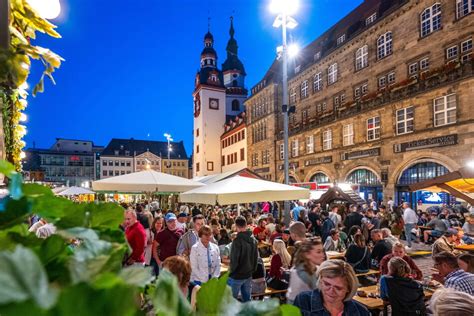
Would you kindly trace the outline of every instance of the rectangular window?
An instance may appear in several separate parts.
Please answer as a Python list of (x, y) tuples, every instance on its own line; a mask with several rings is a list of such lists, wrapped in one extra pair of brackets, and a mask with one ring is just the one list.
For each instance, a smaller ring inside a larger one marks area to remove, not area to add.
[(199, 172), (200, 170), (200, 163), (196, 163), (196, 172)]
[(364, 45), (363, 47), (359, 48), (356, 52), (356, 56), (355, 61), (356, 71), (357, 71), (364, 68), (368, 66), (368, 45)]
[(456, 7), (457, 17), (458, 19), (461, 18), (474, 11), (474, 0), (456, 0), (457, 5)]
[(284, 144), (283, 144), (278, 145), (280, 146), (279, 150), (280, 156), (279, 154), (280, 160), (284, 160)]
[(120, 175), (124, 175), (125, 173), (125, 171), (123, 169), (121, 172), (120, 170)]
[(354, 90), (354, 98), (357, 99), (360, 97), (361, 93), (359, 86), (358, 88), (357, 86)]
[(364, 84), (363, 86), (362, 84), (361, 91), (362, 95), (364, 95), (368, 93), (368, 84)]
[(388, 85), (391, 85), (395, 83), (395, 74), (396, 73), (392, 72), (388, 74), (387, 77), (387, 81)]
[(116, 177), (117, 176), (119, 175), (119, 171), (117, 170), (116, 169), (114, 173)]
[(296, 90), (297, 89), (293, 88), (291, 89), (290, 90), (290, 104), (295, 104), (296, 102)]
[(423, 71), (423, 70), (427, 70), (429, 67), (429, 58), (422, 58), (424, 59), (420, 60), (419, 65), (419, 69)]
[(336, 96), (333, 98), (334, 102), (334, 106), (336, 109), (339, 105), (339, 96)]
[(213, 162), (207, 162), (207, 171), (212, 171), (214, 170), (214, 166)]
[(197, 128), (196, 131), (196, 137), (199, 137), (199, 128)]
[(129, 161), (127, 161), (126, 164), (127, 167), (130, 167), (131, 166), (131, 162)]
[(380, 138), (380, 118), (378, 115), (377, 117), (369, 118), (367, 121), (367, 140), (370, 141), (376, 140)]
[(102, 174), (103, 176), (107, 176), (107, 170), (103, 170)]
[(321, 91), (323, 86), (322, 85), (322, 73), (320, 72), (314, 76), (313, 86), (313, 90), (314, 92)]
[(341, 35), (341, 36), (337, 38), (337, 45), (341, 45), (345, 40), (345, 34)]
[(308, 95), (308, 82), (306, 79), (301, 85), (301, 97), (302, 99), (307, 97)]
[(416, 75), (418, 72), (418, 63), (416, 62), (417, 63), (413, 63), (408, 66), (408, 73), (411, 77), (411, 75)]
[(353, 124), (343, 125), (343, 146), (349, 146), (354, 144), (354, 139)]
[(298, 139), (294, 139), (296, 140), (292, 140), (291, 145), (292, 143), (292, 157), (298, 157), (299, 153), (299, 144)]
[(456, 112), (457, 106), (456, 97), (455, 93), (450, 95), (445, 96), (435, 99), (434, 100), (434, 126), (436, 127), (456, 123)]
[(468, 39), (470, 40), (467, 40), (461, 43), (461, 53), (465, 53), (472, 50), (473, 45), (472, 40), (473, 39)]
[(384, 88), (386, 85), (386, 77), (384, 76), (380, 77), (378, 79), (378, 84), (379, 88)]
[(113, 171), (111, 170), (109, 170), (108, 173), (109, 176), (113, 176)]
[(321, 52), (316, 52), (318, 53), (314, 54), (314, 61), (315, 61), (319, 60), (321, 56)]
[(103, 160), (102, 163), (103, 166), (107, 166), (107, 161), (105, 160)]
[(366, 26), (372, 23), (376, 20), (377, 16), (377, 13), (374, 13), (366, 19)]
[(244, 161), (245, 157), (245, 150), (246, 149), (242, 148), (240, 150), (240, 161)]
[(346, 100), (345, 99), (345, 93), (342, 93), (340, 96), (340, 104), (343, 105), (344, 105)]
[(119, 161), (115, 161), (114, 165), (117, 166), (119, 166)]
[(314, 136), (312, 135), (306, 137), (306, 153), (309, 154), (314, 153)]
[(111, 160), (108, 161), (108, 166), (113, 166), (113, 161)]
[(457, 46), (453, 46), (446, 49), (446, 57), (448, 60), (452, 59), (457, 58), (458, 54), (458, 48)]
[(337, 75), (338, 70), (337, 67), (337, 63), (333, 63), (328, 69), (328, 84), (332, 84), (336, 82), (338, 73)]
[(396, 111), (396, 129), (397, 135), (399, 135), (413, 132), (414, 130), (414, 108), (412, 107), (408, 107)]
[(328, 129), (328, 130), (323, 131), (323, 150), (328, 150), (332, 149), (332, 130)]
[(121, 161), (120, 164), (121, 167), (124, 167), (125, 166), (125, 162), (123, 161)]

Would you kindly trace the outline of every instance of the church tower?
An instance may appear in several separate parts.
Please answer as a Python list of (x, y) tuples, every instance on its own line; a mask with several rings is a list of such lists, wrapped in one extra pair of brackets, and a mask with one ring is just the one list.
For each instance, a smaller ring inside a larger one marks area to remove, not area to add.
[(223, 77), (226, 90), (226, 115), (234, 117), (244, 111), (243, 103), (247, 98), (247, 91), (245, 88), (245, 77), (246, 75), (244, 67), (238, 56), (238, 47), (237, 42), (234, 37), (235, 32), (233, 22), (233, 16), (230, 19), (230, 28), (229, 32), (230, 38), (227, 44), (226, 50), (227, 52), (227, 57), (222, 66)]
[(221, 171), (221, 146), (220, 137), (224, 132), (224, 124), (226, 120), (226, 87), (224, 83), (223, 73), (217, 67), (217, 54), (214, 48), (214, 39), (212, 34), (208, 31), (204, 38), (204, 48), (201, 53), (200, 64), (200, 69), (197, 73), (195, 79), (195, 88), (193, 93), (194, 105), (194, 126), (193, 133), (194, 137), (193, 160), (193, 177), (198, 177), (220, 173)]

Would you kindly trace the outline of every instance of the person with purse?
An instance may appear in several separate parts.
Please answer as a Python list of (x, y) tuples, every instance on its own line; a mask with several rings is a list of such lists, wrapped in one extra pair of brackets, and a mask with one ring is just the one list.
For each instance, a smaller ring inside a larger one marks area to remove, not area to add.
[(280, 239), (275, 239), (273, 243), (273, 255), (271, 259), (271, 263), (269, 273), (266, 281), (268, 287), (277, 290), (283, 290), (288, 288), (288, 283), (283, 279), (282, 274), (282, 270), (290, 268), (291, 257), (286, 248), (284, 241)]
[(364, 273), (369, 271), (370, 267), (370, 255), (371, 255), (370, 251), (366, 245), (364, 237), (361, 233), (356, 233), (354, 236), (354, 242), (350, 245), (345, 254), (346, 261), (353, 267), (356, 273)]

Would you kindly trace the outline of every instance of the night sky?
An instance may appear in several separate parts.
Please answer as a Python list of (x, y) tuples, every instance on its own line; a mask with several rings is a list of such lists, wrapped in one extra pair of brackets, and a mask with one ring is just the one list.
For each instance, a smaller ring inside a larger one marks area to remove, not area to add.
[[(245, 0), (113, 0), (61, 0), (62, 10), (61, 16), (51, 22), (57, 24), (61, 39), (52, 39), (40, 35), (34, 44), (52, 49), (66, 60), (55, 74), (55, 87), (46, 78), (45, 92), (29, 99), (26, 142), (28, 147), (47, 148), (59, 137), (94, 141), (98, 145), (107, 145), (111, 138), (126, 138), (164, 140), (163, 133), (169, 132), (176, 141), (183, 140), (189, 156), (192, 148), (193, 100), (194, 77), (199, 67), (199, 59), (203, 44), (203, 37), (207, 30), (209, 16), (220, 68), (226, 57), (225, 49), (229, 35), (229, 16), (234, 15), (235, 36), (239, 46), (239, 55), (247, 72), (246, 85), (249, 89), (260, 80), (274, 59), (276, 47), (281, 43), (281, 31), (272, 27), (274, 17), (268, 10), (269, 1)], [(361, 3), (363, 0), (300, 0), (300, 10), (293, 16), (300, 24), (291, 34), (289, 38), (304, 47)], [(41, 75), (42, 66), (36, 62), (28, 82), (33, 85)]]

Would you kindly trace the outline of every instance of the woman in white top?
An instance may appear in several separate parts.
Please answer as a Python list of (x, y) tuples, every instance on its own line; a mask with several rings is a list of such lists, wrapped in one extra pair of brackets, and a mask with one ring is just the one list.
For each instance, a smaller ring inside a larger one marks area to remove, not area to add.
[(221, 262), (219, 249), (217, 245), (210, 242), (212, 238), (212, 229), (206, 225), (199, 230), (198, 234), (199, 238), (198, 242), (191, 247), (190, 257), (191, 269), (191, 281), (199, 285), (208, 281), (209, 279), (220, 276), (220, 272)]
[(297, 247), (294, 259), (294, 266), (290, 271), (290, 278), (287, 296), (287, 300), (289, 304), (292, 304), (298, 294), (305, 291), (315, 290), (317, 278), (316, 274), (317, 268), (327, 258), (320, 238), (314, 238), (302, 241)]

